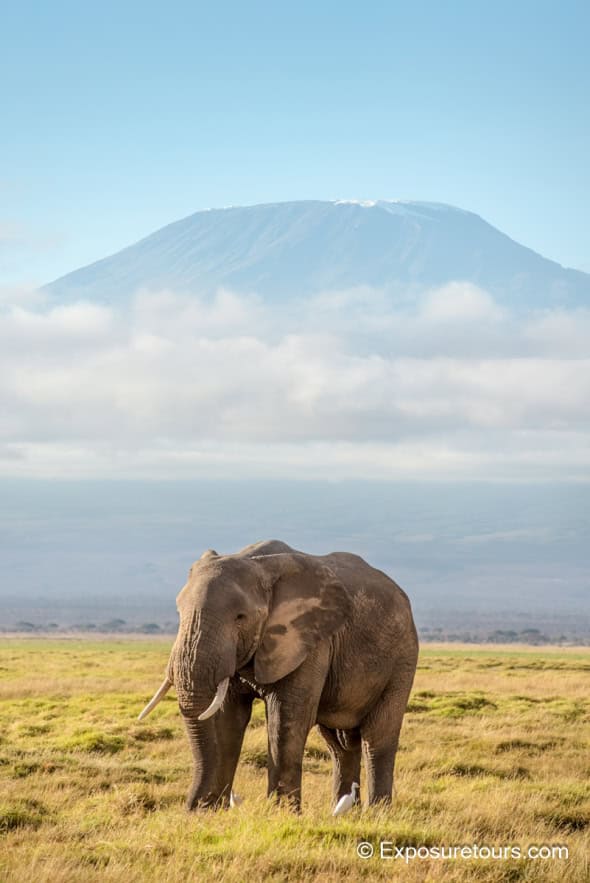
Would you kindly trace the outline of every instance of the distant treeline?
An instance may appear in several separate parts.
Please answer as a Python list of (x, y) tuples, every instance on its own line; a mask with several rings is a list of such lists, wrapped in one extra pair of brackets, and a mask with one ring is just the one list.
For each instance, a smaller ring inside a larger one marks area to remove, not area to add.
[(543, 645), (562, 645), (567, 644), (590, 645), (590, 634), (567, 634), (549, 635), (536, 628), (531, 627), (519, 630), (509, 629), (457, 631), (444, 629), (439, 627), (435, 628), (421, 627), (419, 633), (421, 642), (483, 643)]
[[(486, 628), (465, 630), (461, 631), (439, 627), (419, 627), (419, 634), (421, 642), (438, 642), (483, 644), (483, 643), (543, 645), (590, 645), (590, 633), (570, 633), (548, 634), (536, 628), (530, 627), (519, 630), (509, 629), (496, 629), (492, 631)], [(64, 634), (86, 632), (100, 634), (176, 634), (177, 623), (171, 621), (163, 623), (150, 622), (138, 624), (129, 622), (120, 618), (114, 618), (102, 623), (88, 622), (74, 623), (66, 625), (54, 622), (44, 623), (34, 623), (24, 620), (18, 621), (9, 626), (0, 626), (0, 633)]]
[(13, 626), (0, 628), (1, 632), (9, 632), (54, 633), (91, 632), (110, 634), (115, 633), (129, 634), (133, 633), (152, 634), (161, 634), (176, 633), (178, 623), (168, 622), (161, 624), (153, 622), (138, 624), (128, 623), (125, 619), (116, 618), (102, 623), (87, 622), (64, 625), (53, 622), (42, 624), (34, 623), (22, 620), (15, 622)]

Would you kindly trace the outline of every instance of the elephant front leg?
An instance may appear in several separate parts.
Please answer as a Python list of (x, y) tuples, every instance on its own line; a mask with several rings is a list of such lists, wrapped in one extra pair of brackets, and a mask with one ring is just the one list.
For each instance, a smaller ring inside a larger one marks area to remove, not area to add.
[(266, 696), (266, 709), (268, 733), (268, 794), (287, 801), (296, 812), (301, 810), (301, 788), (303, 757), (306, 740), (311, 728), (316, 722), (317, 712), (323, 681), (322, 675), (318, 674), (317, 662), (309, 658), (295, 671), (281, 681), (275, 690)]
[(301, 785), (303, 756), (305, 744), (310, 727), (307, 723), (300, 720), (298, 715), (294, 715), (292, 709), (278, 698), (272, 696), (267, 699), (268, 755), (268, 795), (287, 800), (288, 804), (297, 812), (301, 808)]
[(213, 719), (216, 727), (217, 751), (218, 756), (216, 789), (219, 794), (220, 804), (228, 807), (236, 769), (243, 742), (244, 734), (251, 716), (254, 694), (241, 691), (239, 687), (232, 682), (228, 696), (222, 707)]

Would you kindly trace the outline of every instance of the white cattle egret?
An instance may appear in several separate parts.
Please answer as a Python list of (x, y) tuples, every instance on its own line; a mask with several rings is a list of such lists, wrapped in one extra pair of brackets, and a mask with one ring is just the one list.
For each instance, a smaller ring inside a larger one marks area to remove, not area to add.
[(333, 812), (333, 816), (337, 816), (349, 811), (358, 801), (358, 794), (360, 787), (358, 783), (354, 782), (352, 785), (351, 793), (343, 795), (338, 802)]
[(230, 792), (230, 807), (234, 808), (239, 806), (243, 803), (243, 798), (238, 795), (232, 790)]

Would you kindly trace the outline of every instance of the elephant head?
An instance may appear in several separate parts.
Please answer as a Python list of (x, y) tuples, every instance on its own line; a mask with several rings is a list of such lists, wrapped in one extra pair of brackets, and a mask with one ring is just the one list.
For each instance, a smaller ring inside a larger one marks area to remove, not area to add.
[(176, 689), (180, 710), (186, 723), (195, 758), (202, 756), (204, 743), (211, 737), (213, 721), (208, 720), (222, 707), (231, 678), (248, 664), (253, 665), (254, 680), (261, 685), (274, 683), (296, 669), (319, 641), (326, 639), (343, 625), (349, 610), (348, 596), (330, 568), (311, 556), (290, 552), (249, 557), (237, 555), (221, 556), (211, 550), (191, 567), (187, 582), (178, 595), (179, 630), (170, 655), (165, 681), (141, 714), (140, 719), (151, 711), (173, 684)]

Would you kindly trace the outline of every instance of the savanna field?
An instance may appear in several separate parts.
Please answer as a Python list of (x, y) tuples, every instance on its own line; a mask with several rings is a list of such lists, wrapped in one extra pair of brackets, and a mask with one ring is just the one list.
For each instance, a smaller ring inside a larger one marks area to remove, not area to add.
[[(161, 679), (172, 639), (31, 639), (3, 638), (0, 643), (0, 879), (10, 881), (58, 881), (313, 880), (587, 881), (590, 877), (590, 652), (586, 649), (428, 645), (423, 648), (398, 755), (395, 805), (385, 810), (357, 810), (335, 820), (330, 809), (330, 758), (319, 733), (311, 732), (305, 756), (302, 816), (296, 816), (266, 800), (266, 734), (263, 705), (256, 702), (234, 786), (244, 803), (228, 811), (187, 814), (182, 806), (190, 779), (190, 754), (173, 694), (168, 696), (142, 725), (135, 718)], [(386, 851), (393, 855), (396, 847), (477, 846), (490, 847), (568, 846), (569, 858), (535, 859), (380, 859), (379, 841), (387, 841)], [(356, 847), (365, 840), (376, 849), (373, 858), (359, 858)]]

